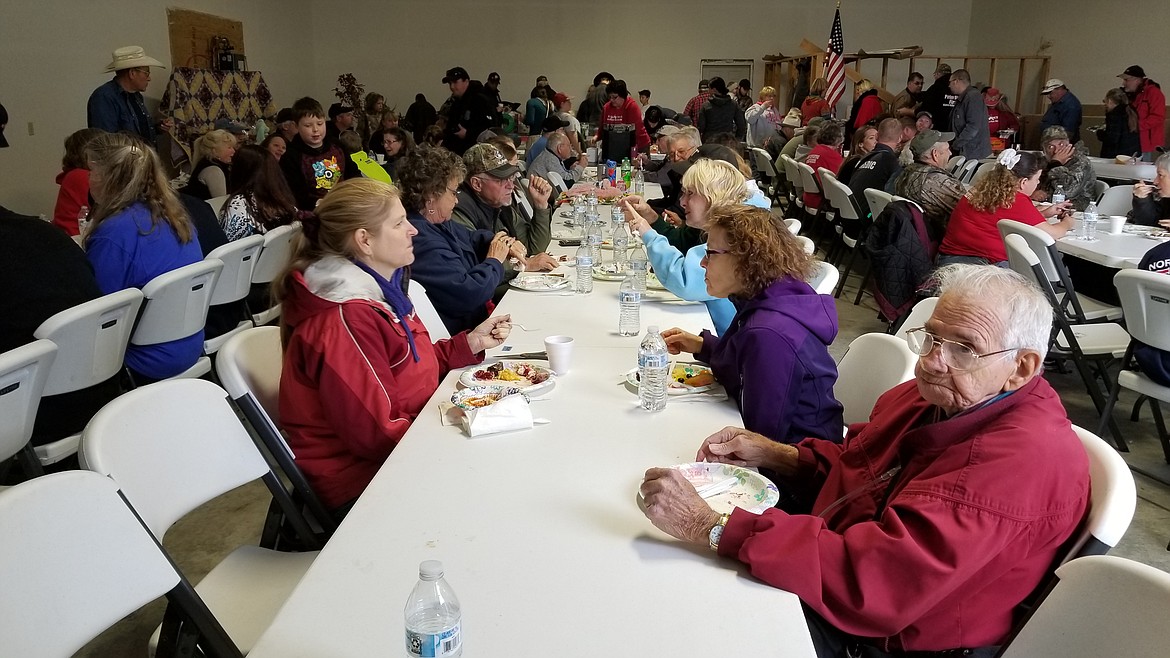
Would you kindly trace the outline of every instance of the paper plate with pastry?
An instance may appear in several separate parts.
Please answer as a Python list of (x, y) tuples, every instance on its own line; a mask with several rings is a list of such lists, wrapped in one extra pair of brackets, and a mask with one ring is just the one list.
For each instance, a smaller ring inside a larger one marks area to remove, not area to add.
[(485, 367), (465, 370), (460, 376), (459, 384), (466, 387), (473, 387), (485, 385), (501, 385), (518, 388), (530, 395), (539, 395), (555, 387), (555, 377), (551, 370), (544, 366), (522, 361), (508, 361), (504, 360)]

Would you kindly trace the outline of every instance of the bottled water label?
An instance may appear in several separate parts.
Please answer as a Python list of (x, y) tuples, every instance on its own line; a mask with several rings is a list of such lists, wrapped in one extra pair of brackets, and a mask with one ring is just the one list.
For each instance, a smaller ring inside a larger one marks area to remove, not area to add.
[(585, 267), (586, 268), (592, 268), (593, 264), (593, 258), (590, 256), (580, 256), (576, 258), (576, 266), (579, 268)]
[(409, 655), (422, 658), (440, 658), (459, 655), (461, 647), (461, 621), (455, 624), (452, 628), (433, 634), (412, 631), (407, 628), (406, 635), (406, 644)]
[(655, 354), (639, 353), (639, 368), (666, 368), (669, 364), (669, 354)]
[(641, 293), (637, 291), (621, 291), (619, 298), (621, 304), (640, 304)]

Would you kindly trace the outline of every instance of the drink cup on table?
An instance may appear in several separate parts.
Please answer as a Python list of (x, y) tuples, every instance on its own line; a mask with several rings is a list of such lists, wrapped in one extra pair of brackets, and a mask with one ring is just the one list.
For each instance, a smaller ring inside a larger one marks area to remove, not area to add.
[(544, 342), (546, 352), (549, 360), (550, 368), (556, 375), (561, 376), (569, 372), (574, 339), (570, 336), (559, 335), (547, 337)]
[(1117, 235), (1122, 233), (1125, 224), (1127, 220), (1127, 216), (1123, 215), (1114, 215), (1109, 217), (1110, 234)]

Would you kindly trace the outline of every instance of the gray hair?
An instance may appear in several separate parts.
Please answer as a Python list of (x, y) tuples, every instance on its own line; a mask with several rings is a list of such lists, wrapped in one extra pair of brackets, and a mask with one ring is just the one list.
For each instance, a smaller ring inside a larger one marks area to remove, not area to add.
[(1042, 359), (1046, 356), (1052, 328), (1053, 310), (1046, 296), (1037, 286), (1012, 270), (991, 265), (954, 264), (939, 268), (934, 274), (939, 284), (939, 296), (951, 295), (974, 305), (993, 305), (1005, 329), (998, 349), (1026, 349), (1038, 352)]
[(692, 147), (697, 148), (702, 145), (702, 141), (698, 129), (693, 126), (684, 126), (676, 133), (670, 136), (670, 143), (672, 147), (680, 140), (686, 139)]
[(1159, 156), (1155, 162), (1155, 168), (1170, 175), (1170, 151)]
[(547, 138), (547, 150), (553, 151), (563, 143), (568, 142), (569, 138), (564, 132), (557, 130), (549, 135)]

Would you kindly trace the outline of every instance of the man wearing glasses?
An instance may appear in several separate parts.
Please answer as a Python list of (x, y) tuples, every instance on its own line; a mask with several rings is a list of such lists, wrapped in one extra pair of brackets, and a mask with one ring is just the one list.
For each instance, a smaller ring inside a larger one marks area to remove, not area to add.
[(142, 93), (147, 89), (151, 80), (151, 67), (166, 68), (157, 60), (147, 56), (140, 46), (129, 46), (114, 50), (111, 62), (104, 71), (115, 73), (115, 77), (99, 87), (91, 94), (87, 107), (88, 127), (113, 132), (125, 131), (139, 135), (148, 143), (153, 145), (157, 129), (169, 133), (173, 127), (173, 120), (167, 117), (157, 124), (153, 123), (146, 108)]
[(739, 510), (723, 517), (712, 511), (676, 469), (650, 469), (642, 486), (648, 518), (666, 533), (747, 563), (755, 577), (800, 596), (818, 655), (850, 656), (935, 655), (992, 656), (1013, 626), (1015, 609), (1041, 584), (1085, 515), (1089, 491), (1088, 462), (1056, 392), (1039, 376), (1049, 340), (1052, 309), (1043, 295), (1014, 272), (992, 266), (954, 265), (938, 270), (942, 294), (929, 321), (906, 332), (910, 348), (919, 355), (915, 380), (894, 387), (877, 401), (868, 423), (853, 424), (842, 444), (810, 438), (792, 447), (737, 428), (726, 428), (703, 441), (697, 459), (758, 467), (776, 477), (781, 490), (816, 498), (804, 511), (770, 509), (759, 516)]

